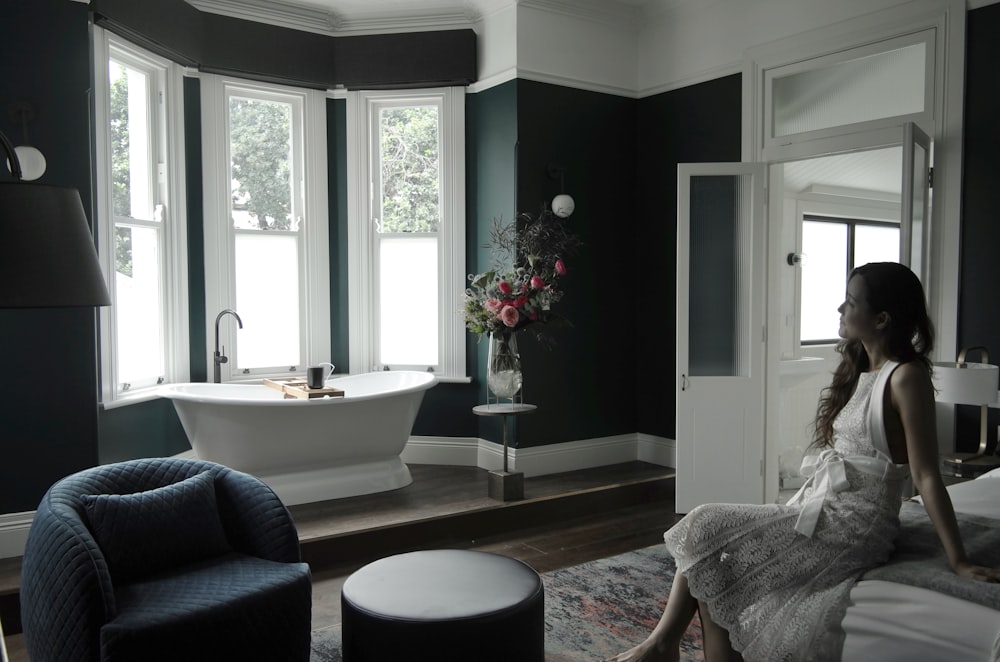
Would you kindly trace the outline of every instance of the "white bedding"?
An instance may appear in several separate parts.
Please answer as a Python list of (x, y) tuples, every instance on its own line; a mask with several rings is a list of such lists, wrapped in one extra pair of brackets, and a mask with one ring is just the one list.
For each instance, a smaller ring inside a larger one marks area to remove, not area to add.
[[(850, 603), (842, 623), (847, 634), (842, 659), (846, 662), (876, 661), (881, 662), (956, 662), (992, 660), (994, 643), (1000, 634), (1000, 611), (925, 589), (891, 582), (865, 580), (858, 583), (850, 593)], [(950, 486), (948, 490), (956, 511), (1000, 519), (1000, 470), (994, 470), (974, 480)]]

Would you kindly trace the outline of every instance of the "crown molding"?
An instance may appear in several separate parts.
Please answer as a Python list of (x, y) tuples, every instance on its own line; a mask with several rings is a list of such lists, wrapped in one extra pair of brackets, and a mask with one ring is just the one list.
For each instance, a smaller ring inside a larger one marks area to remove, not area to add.
[(596, 22), (631, 28), (637, 28), (644, 11), (643, 6), (621, 2), (609, 2), (605, 0), (517, 0), (518, 7), (540, 10), (575, 18), (580, 18)]
[[(353, 35), (409, 32), (471, 28), (480, 17), (479, 9), (469, 0), (447, 3), (443, 0), (440, 6), (426, 6), (405, 10), (395, 9), (391, 11), (361, 11), (348, 14), (313, 6), (308, 6), (282, 0), (184, 0), (189, 4), (201, 11), (293, 29), (328, 35)], [(486, 4), (497, 4), (495, 0), (489, 0)], [(513, 0), (504, 0), (508, 5)]]

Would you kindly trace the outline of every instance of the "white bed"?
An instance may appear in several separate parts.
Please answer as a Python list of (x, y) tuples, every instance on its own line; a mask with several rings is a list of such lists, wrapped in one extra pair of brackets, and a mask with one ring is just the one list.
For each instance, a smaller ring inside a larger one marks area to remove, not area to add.
[[(878, 580), (862, 580), (851, 590), (850, 603), (842, 624), (847, 634), (842, 659), (846, 662), (876, 661), (881, 662), (980, 662), (997, 660), (997, 652), (994, 647), (1000, 633), (1000, 611), (919, 587)], [(948, 487), (956, 512), (998, 519), (1000, 527), (1000, 470), (995, 470), (973, 480)]]

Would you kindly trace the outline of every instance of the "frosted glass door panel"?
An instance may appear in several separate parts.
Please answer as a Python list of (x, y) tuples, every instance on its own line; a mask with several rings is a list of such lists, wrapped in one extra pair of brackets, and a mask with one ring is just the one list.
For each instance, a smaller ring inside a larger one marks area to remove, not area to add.
[(749, 279), (742, 277), (750, 259), (749, 221), (751, 214), (750, 175), (723, 175), (719, 176), (692, 176), (690, 186), (690, 224), (689, 333), (689, 375), (694, 376), (745, 376), (748, 370), (747, 347)]

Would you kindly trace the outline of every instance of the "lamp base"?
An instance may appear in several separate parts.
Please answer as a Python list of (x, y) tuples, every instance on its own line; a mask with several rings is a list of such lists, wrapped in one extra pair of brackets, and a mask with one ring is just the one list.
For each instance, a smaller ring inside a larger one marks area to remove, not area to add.
[(489, 498), (505, 501), (523, 500), (524, 496), (524, 474), (522, 472), (488, 471), (488, 494)]
[(941, 458), (941, 468), (942, 474), (965, 478), (974, 478), (1000, 466), (1000, 457), (993, 455), (974, 453), (955, 453)]

